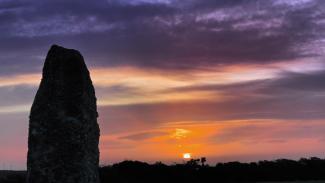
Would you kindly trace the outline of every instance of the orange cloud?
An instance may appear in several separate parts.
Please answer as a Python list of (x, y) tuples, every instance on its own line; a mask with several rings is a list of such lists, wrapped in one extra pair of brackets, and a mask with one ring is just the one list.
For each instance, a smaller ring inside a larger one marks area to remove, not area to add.
[[(212, 159), (216, 157), (225, 157), (230, 156), (238, 158), (256, 154), (267, 157), (272, 153), (275, 159), (278, 155), (279, 159), (282, 154), (293, 155), (296, 153), (314, 153), (324, 149), (325, 137), (322, 132), (325, 130), (325, 124), (321, 121), (311, 121), (308, 125), (299, 121), (293, 121), (289, 122), (280, 120), (239, 120), (235, 121), (220, 121), (190, 122), (166, 123), (154, 129), (148, 130), (145, 132), (139, 132), (140, 136), (146, 133), (153, 135), (144, 139), (138, 138), (133, 131), (133, 137), (138, 139), (134, 141), (118, 137), (127, 135), (128, 133), (103, 136), (101, 148), (106, 150), (112, 154), (102, 154), (102, 159), (108, 161), (114, 152), (114, 158), (121, 159), (126, 156), (130, 159), (151, 160), (165, 160), (166, 162), (181, 161), (183, 153), (191, 153), (193, 158), (198, 158), (204, 156)], [(109, 146), (105, 148), (105, 143), (111, 143), (111, 141), (118, 143), (121, 147), (122, 145), (130, 147), (127, 151), (122, 148), (113, 148), (113, 146)], [(119, 156), (120, 152), (123, 156)]]

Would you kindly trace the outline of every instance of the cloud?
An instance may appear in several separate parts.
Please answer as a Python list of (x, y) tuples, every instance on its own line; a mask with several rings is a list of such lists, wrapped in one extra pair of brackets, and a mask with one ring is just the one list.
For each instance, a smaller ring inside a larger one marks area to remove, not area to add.
[(297, 91), (304, 91), (309, 92), (307, 91), (316, 92), (324, 92), (325, 90), (325, 84), (323, 78), (325, 78), (325, 70), (321, 70), (323, 71), (319, 71), (311, 73), (304, 73), (286, 72), (282, 74), (282, 78), (273, 81), (271, 85), (275, 88), (277, 87), (284, 88)]
[(325, 137), (323, 133), (325, 126), (323, 122), (317, 122), (310, 121), (309, 123), (293, 122), (269, 122), (264, 122), (250, 124), (231, 125), (221, 130), (215, 135), (210, 139), (215, 143), (221, 144), (230, 143), (267, 143), (284, 143), (288, 141), (301, 139), (305, 140), (312, 139), (316, 140), (323, 141)]
[(8, 86), (0, 87), (0, 99), (1, 103), (0, 104), (0, 108), (3, 107), (13, 106), (18, 105), (30, 105), (36, 93), (36, 89), (37, 90), (35, 86), (23, 85), (11, 85), (13, 86)]
[(213, 102), (203, 101), (199, 102), (177, 103), (142, 104), (123, 106), (108, 106), (99, 108), (100, 122), (104, 133), (113, 133), (127, 131), (129, 129), (140, 130), (153, 128), (168, 122), (193, 121), (200, 121), (204, 124), (204, 121), (217, 121), (255, 119), (270, 119), (301, 120), (324, 119), (324, 111), (321, 107), (325, 104), (317, 99), (308, 103), (304, 100), (288, 99), (286, 102), (281, 99), (256, 99), (246, 98), (248, 99), (230, 100), (223, 102)]
[(300, 3), (287, 4), (270, 1), (202, 1), (192, 0), (187, 2), (181, 1), (100, 1), (93, 2), (77, 1), (30, 1), (26, 2), (16, 1), (6, 1), (1, 7), (0, 19), (4, 20), (0, 27), (1, 33), (0, 54), (9, 56), (0, 58), (2, 66), (0, 70), (4, 74), (23, 72), (39, 72), (41, 63), (38, 58), (44, 58), (46, 51), (51, 44), (55, 43), (78, 49), (83, 53), (91, 66), (126, 66), (178, 70), (204, 68), (213, 66), (248, 63), (261, 64), (286, 60), (287, 61), (299, 58), (322, 56), (320, 48), (324, 44), (318, 40), (323, 36), (324, 23), (320, 20), (324, 17), (322, 1), (311, 1)]
[(149, 139), (162, 136), (169, 134), (166, 132), (140, 132), (142, 133), (137, 133), (129, 135), (119, 137), (119, 139), (123, 139), (136, 141)]
[(302, 73), (283, 72), (279, 76), (272, 79), (258, 80), (246, 82), (227, 84), (194, 85), (185, 87), (178, 87), (160, 92), (171, 95), (174, 93), (185, 93), (196, 91), (214, 93), (209, 99), (205, 99), (194, 100), (158, 102), (154, 103), (121, 105), (113, 106), (100, 106), (99, 111), (100, 119), (106, 128), (115, 131), (123, 131), (123, 126), (131, 126), (153, 127), (168, 122), (191, 121), (205, 121), (210, 120), (215, 121), (249, 119), (268, 119), (303, 120), (322, 119), (325, 117), (324, 104), (324, 98), (325, 86), (322, 78), (324, 78), (324, 71), (316, 71), (318, 72)]
[(226, 84), (207, 84), (195, 85), (183, 87), (173, 88), (169, 90), (166, 90), (166, 92), (175, 91), (183, 92), (194, 91), (209, 91), (222, 92), (227, 95), (232, 95), (238, 93), (235, 95), (248, 93), (267, 94), (280, 94), (285, 94), (289, 91), (292, 91), (293, 93), (302, 92), (324, 92), (325, 88), (325, 84), (323, 80), (325, 76), (325, 70), (321, 70), (319, 71), (310, 72), (306, 73), (292, 72), (287, 71), (279, 72), (277, 76), (267, 79), (253, 80), (241, 82)]

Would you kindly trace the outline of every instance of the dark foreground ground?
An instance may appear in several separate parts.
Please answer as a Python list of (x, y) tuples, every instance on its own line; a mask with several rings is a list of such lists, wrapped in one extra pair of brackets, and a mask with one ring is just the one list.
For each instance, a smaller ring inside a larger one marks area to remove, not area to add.
[[(250, 163), (228, 162), (230, 163), (219, 163), (214, 166), (209, 166), (204, 164), (205, 161), (195, 160), (191, 160), (184, 164), (177, 164), (168, 166), (161, 163), (149, 164), (137, 161), (126, 161), (110, 166), (105, 166), (100, 168), (101, 183), (132, 183), (136, 182), (147, 183), (178, 183), (223, 182), (269, 182), (267, 183), (278, 182), (315, 183), (325, 183), (325, 169), (325, 159), (313, 158), (308, 159), (301, 159), (297, 161), (282, 159), (271, 161), (262, 161)], [(24, 183), (25, 181), (26, 171), (0, 171), (0, 183)]]

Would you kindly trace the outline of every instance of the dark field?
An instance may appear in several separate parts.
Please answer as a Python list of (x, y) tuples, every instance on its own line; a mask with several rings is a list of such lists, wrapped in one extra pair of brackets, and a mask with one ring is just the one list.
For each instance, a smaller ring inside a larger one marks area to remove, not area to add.
[[(272, 161), (262, 161), (250, 163), (231, 162), (227, 163), (219, 163), (214, 166), (206, 165), (199, 160), (191, 160), (184, 164), (166, 165), (161, 163), (149, 164), (137, 161), (126, 161), (110, 166), (105, 166), (100, 168), (100, 177), (102, 183), (127, 183), (131, 182), (152, 183), (152, 182), (159, 183), (177, 183), (188, 183), (211, 182), (211, 180), (216, 180), (216, 182), (263, 182), (267, 183), (278, 182), (317, 183), (325, 182), (325, 159), (313, 158), (308, 159), (301, 159), (298, 161), (283, 159)], [(21, 183), (25, 182), (26, 171), (0, 171), (0, 183)]]
[(0, 173), (0, 183), (20, 183), (25, 181), (26, 172), (24, 171), (11, 171), (1, 170)]

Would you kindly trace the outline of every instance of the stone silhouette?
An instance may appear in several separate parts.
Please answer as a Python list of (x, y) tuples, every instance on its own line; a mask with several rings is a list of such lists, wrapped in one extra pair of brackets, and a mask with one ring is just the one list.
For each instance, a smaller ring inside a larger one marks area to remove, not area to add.
[(82, 56), (78, 51), (71, 49), (67, 49), (53, 44), (47, 55), (44, 66), (42, 79), (31, 109), (30, 116), (28, 145), (27, 174), (27, 183), (99, 183), (98, 165), (99, 161), (99, 151), (98, 147), (99, 137), (99, 127), (97, 121), (98, 114), (96, 107), (96, 100), (95, 93), (89, 73)]

